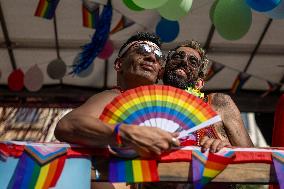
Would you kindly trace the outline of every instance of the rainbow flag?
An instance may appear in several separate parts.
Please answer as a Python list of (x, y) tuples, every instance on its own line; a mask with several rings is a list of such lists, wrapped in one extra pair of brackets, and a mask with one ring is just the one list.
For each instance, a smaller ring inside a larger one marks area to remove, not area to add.
[(58, 180), (59, 179), (65, 163), (66, 156), (62, 156), (44, 165), (40, 165), (35, 159), (31, 157), (28, 153), (24, 152), (20, 158), (16, 168), (10, 181), (8, 187), (10, 189), (18, 189), (20, 185), (20, 189), (28, 189), (32, 188), (39, 189), (47, 189), (51, 187), (55, 187)]
[(240, 72), (236, 78), (232, 86), (231, 91), (234, 94), (238, 92), (249, 78), (250, 78), (250, 75), (244, 72)]
[(59, 0), (40, 0), (39, 2), (35, 13), (34, 16), (36, 16), (48, 19), (52, 19), (55, 13), (56, 8), (59, 2)]
[(194, 150), (192, 154), (192, 171), (194, 188), (196, 189), (200, 189), (202, 188), (219, 174), (227, 167), (227, 165), (231, 163), (235, 155), (233, 151), (228, 152), (208, 153), (208, 152), (204, 154), (197, 150)]
[(272, 154), (273, 162), (274, 166), (278, 181), (280, 188), (280, 189), (284, 189), (284, 178), (283, 180), (284, 176), (284, 153), (282, 152), (273, 152)]
[(109, 169), (109, 181), (112, 182), (128, 182), (132, 183), (137, 182), (154, 182), (159, 181), (159, 178), (157, 170), (157, 165), (156, 160), (146, 160), (138, 159), (130, 160), (115, 158), (110, 160)]
[(110, 34), (113, 34), (122, 30), (133, 25), (134, 23), (135, 25), (135, 22), (131, 20), (124, 16), (122, 16), (120, 20), (117, 24), (110, 32)]
[(208, 81), (215, 75), (222, 70), (225, 66), (219, 63), (213, 62), (212, 65), (209, 70), (206, 77), (206, 81)]
[(88, 6), (83, 3), (82, 6), (82, 10), (83, 26), (86, 27), (95, 29), (97, 27), (99, 20), (99, 4), (94, 3), (90, 9)]

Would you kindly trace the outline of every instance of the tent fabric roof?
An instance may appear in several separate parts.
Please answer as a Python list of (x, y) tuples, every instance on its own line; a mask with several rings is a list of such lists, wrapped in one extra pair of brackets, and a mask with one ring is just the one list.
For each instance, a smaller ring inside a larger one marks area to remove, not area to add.
[[(44, 85), (56, 84), (60, 84), (61, 80), (54, 80), (49, 77), (46, 72), (48, 63), (56, 58), (54, 27), (53, 21), (33, 16), (38, 3), (38, 0), (2, 0), (1, 5), (17, 67), (22, 69), (25, 73), (32, 65), (37, 64), (44, 73)], [(253, 51), (258, 42), (263, 31), (269, 19), (264, 14), (253, 12), (252, 23), (250, 30), (242, 39), (234, 41), (230, 41), (223, 39), (215, 30), (210, 45), (208, 55), (211, 60), (225, 65), (225, 68), (217, 74), (205, 85), (205, 89), (212, 90), (216, 89), (223, 90), (230, 89), (238, 73), (244, 70)], [(87, 78), (74, 77), (66, 74), (61, 83), (79, 86), (84, 86), (100, 88), (114, 86), (116, 82), (116, 74), (113, 68), (113, 63), (117, 55), (118, 49), (127, 38), (138, 31), (146, 31), (155, 32), (155, 28), (161, 17), (156, 10), (147, 10), (140, 12), (136, 12), (129, 10), (120, 0), (112, 0), (114, 11), (112, 22), (112, 27), (114, 27), (123, 15), (135, 22), (132, 26), (116, 33), (110, 36), (115, 46), (115, 50), (113, 54), (109, 59), (107, 65), (105, 60), (97, 58), (94, 62), (94, 70)], [(273, 20), (264, 37), (259, 49), (246, 72), (253, 76), (244, 84), (243, 89), (252, 90), (260, 90), (264, 91), (268, 90), (267, 80), (273, 83), (280, 83), (284, 73), (284, 39), (283, 35), (284, 27), (284, 20)], [(68, 66), (73, 64), (74, 57), (80, 52), (80, 47), (89, 41), (94, 31), (93, 29), (84, 28), (82, 25), (81, 0), (61, 0), (56, 11), (56, 15), (60, 52), (60, 56)], [(193, 4), (192, 8), (188, 15), (179, 21), (180, 27), (180, 32), (178, 36), (174, 41), (163, 46), (165, 50), (167, 50), (179, 43), (186, 40), (193, 39), (197, 40), (204, 45), (208, 39), (208, 35), (212, 25), (209, 16), (209, 10), (214, 0), (195, 0)], [(13, 69), (6, 45), (4, 35), (0, 31), (0, 68), (2, 75), (0, 78), (0, 84), (7, 85), (7, 77)], [(104, 80), (105, 66), (107, 67), (107, 86), (105, 86)], [(104, 4), (107, 1), (101, 0), (95, 0)]]

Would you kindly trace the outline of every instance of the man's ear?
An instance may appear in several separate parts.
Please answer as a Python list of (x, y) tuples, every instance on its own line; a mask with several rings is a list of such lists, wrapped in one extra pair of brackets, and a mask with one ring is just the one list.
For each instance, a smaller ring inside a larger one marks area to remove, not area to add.
[(120, 58), (117, 58), (114, 63), (114, 69), (117, 71), (121, 71), (122, 67), (122, 62)]
[(195, 88), (199, 90), (204, 86), (204, 80), (202, 79), (198, 79), (195, 83)]

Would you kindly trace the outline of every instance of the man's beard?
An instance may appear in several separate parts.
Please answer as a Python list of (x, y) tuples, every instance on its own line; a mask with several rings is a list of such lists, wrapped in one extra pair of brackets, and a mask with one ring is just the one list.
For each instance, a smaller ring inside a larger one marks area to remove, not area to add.
[(197, 79), (198, 78), (193, 78), (193, 75), (189, 73), (189, 75), (186, 71), (187, 77), (185, 77), (181, 76), (176, 73), (176, 70), (180, 68), (175, 67), (177, 68), (171, 69), (165, 68), (165, 71), (163, 77), (163, 82), (165, 85), (169, 85), (177, 88), (184, 89), (185, 89), (190, 86), (194, 86)]

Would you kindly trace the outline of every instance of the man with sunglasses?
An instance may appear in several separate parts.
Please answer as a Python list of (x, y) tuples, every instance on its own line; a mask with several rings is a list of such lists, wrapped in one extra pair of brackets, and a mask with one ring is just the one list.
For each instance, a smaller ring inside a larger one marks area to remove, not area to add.
[[(179, 141), (175, 138), (179, 135), (176, 133), (170, 133), (154, 127), (142, 127), (134, 125), (129, 126), (125, 124), (113, 125), (104, 123), (99, 120), (99, 117), (105, 106), (113, 100), (117, 96), (129, 89), (144, 85), (151, 85), (157, 83), (160, 70), (161, 70), (163, 58), (162, 53), (160, 48), (161, 44), (159, 38), (155, 35), (147, 33), (139, 33), (127, 39), (129, 40), (121, 47), (118, 56), (114, 64), (114, 68), (117, 73), (117, 87), (111, 90), (107, 90), (93, 96), (85, 103), (64, 116), (58, 123), (55, 130), (55, 135), (58, 140), (73, 143), (79, 144), (91, 147), (102, 146), (109, 146), (118, 147), (117, 135), (119, 134), (123, 145), (132, 147), (140, 156), (147, 157), (155, 155), (159, 155), (164, 151), (169, 149), (173, 146), (179, 146)], [(112, 188), (108, 183), (97, 187), (105, 188), (109, 187)]]
[(201, 48), (199, 43), (195, 41), (189, 41), (182, 44), (171, 50), (168, 54), (164, 71), (163, 80), (164, 84), (187, 90), (189, 92), (198, 96), (211, 105), (214, 110), (222, 117), (222, 121), (215, 124), (208, 128), (203, 129), (194, 133), (193, 136), (196, 140), (196, 144), (202, 146), (202, 150), (210, 149), (213, 153), (218, 151), (226, 145), (227, 146), (234, 145), (232, 146), (253, 147), (253, 144), (243, 124), (241, 117), (240, 112), (229, 95), (218, 93), (212, 93), (205, 97), (200, 91), (204, 84), (204, 80), (205, 80), (209, 62), (204, 50)]

